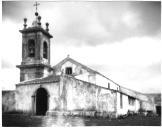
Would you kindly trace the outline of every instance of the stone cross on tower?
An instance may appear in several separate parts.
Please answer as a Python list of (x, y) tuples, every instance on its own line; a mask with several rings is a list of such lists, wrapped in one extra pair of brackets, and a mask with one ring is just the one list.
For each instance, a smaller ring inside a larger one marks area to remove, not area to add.
[(37, 8), (40, 4), (36, 1), (34, 5), (32, 6), (36, 6), (36, 11), (37, 13)]

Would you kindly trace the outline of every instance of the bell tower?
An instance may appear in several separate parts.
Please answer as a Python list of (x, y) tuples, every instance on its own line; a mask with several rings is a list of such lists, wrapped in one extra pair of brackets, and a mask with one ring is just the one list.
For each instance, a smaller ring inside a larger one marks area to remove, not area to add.
[(41, 24), (41, 16), (38, 14), (37, 9), (38, 4), (36, 1), (36, 6), (35, 19), (32, 24), (31, 27), (27, 27), (27, 18), (24, 18), (24, 27), (21, 31), (20, 29), (20, 33), (22, 33), (22, 60), (21, 65), (17, 65), (17, 69), (18, 67), (20, 70), (20, 81), (24, 81), (32, 79), (44, 77), (50, 74), (53, 70), (51, 66), (50, 65), (50, 40), (53, 36), (49, 33), (49, 24), (47, 23), (45, 24), (46, 28), (44, 29)]

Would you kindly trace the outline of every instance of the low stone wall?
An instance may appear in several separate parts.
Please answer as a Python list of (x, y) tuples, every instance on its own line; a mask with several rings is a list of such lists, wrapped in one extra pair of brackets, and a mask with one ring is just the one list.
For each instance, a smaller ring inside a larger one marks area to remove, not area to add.
[(11, 112), (15, 111), (15, 103), (16, 105), (15, 96), (15, 91), (2, 91), (2, 113), (7, 112)]
[(116, 113), (110, 112), (104, 112), (90, 111), (49, 111), (45, 114), (48, 116), (75, 116), (86, 117), (101, 118), (116, 118)]

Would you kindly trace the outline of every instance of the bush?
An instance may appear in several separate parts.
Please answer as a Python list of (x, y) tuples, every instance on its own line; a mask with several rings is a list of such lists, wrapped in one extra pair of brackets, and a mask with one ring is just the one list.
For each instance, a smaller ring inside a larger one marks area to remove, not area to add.
[(137, 111), (140, 113), (146, 112), (147, 111), (141, 108)]
[(133, 116), (134, 115), (134, 111), (128, 110), (127, 115), (129, 116)]

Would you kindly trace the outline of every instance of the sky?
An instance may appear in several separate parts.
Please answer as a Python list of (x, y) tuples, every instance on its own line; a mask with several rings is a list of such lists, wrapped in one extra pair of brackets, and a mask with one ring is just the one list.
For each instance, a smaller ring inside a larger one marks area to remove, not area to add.
[[(161, 90), (161, 39), (161, 3), (159, 2), (144, 1), (140, 2), (121, 2), (123, 1), (115, 2), (110, 1), (100, 2), (98, 1), (94, 2), (88, 1), (80, 2), (53, 2), (39, 2), (38, 11), (39, 15), (42, 17), (41, 22), (43, 27), (45, 28), (45, 23), (49, 22), (49, 32), (54, 36), (51, 40), (51, 65), (53, 66), (58, 63), (69, 55), (70, 57), (83, 64), (103, 74), (120, 85), (143, 93), (159, 93)], [(20, 72), (16, 67), (21, 61), (22, 36), (19, 30), (23, 29), (23, 18), (28, 18), (27, 25), (30, 27), (35, 17), (35, 7), (33, 6), (34, 2), (22, 2), (18, 1), (16, 2), (2, 1), (2, 31), (3, 33), (1, 45), (1, 58), (2, 88), (4, 90), (10, 90), (15, 89), (15, 84), (19, 82)]]

